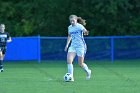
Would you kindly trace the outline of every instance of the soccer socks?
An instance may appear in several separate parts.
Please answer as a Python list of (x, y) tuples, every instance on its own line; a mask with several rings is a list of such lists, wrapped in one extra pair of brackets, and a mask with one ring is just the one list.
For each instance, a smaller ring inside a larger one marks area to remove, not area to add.
[(85, 63), (83, 63), (83, 67), (84, 71), (88, 72), (89, 68), (88, 67)]
[(85, 63), (83, 63), (83, 68), (86, 73), (86, 80), (89, 80), (91, 76), (91, 71)]
[(0, 60), (0, 69), (4, 68), (3, 67), (2, 63), (3, 61), (4, 60)]
[[(89, 80), (91, 76), (91, 71), (85, 63), (83, 63), (83, 69), (86, 73), (86, 80)], [(68, 70), (68, 74), (69, 72), (72, 76), (73, 78), (73, 70), (74, 72), (73, 64), (67, 64)], [(73, 80), (74, 82), (74, 77)]]
[(68, 68), (68, 74), (69, 72), (72, 76), (73, 78), (73, 64), (67, 64)]

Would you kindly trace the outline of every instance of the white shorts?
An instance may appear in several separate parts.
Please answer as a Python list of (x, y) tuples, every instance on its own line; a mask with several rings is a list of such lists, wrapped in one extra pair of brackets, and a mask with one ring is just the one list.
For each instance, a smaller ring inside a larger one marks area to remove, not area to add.
[(71, 46), (70, 48), (69, 46), (68, 52), (75, 52), (77, 56), (83, 57), (83, 55), (84, 57), (86, 53), (86, 49), (84, 48), (75, 48)]

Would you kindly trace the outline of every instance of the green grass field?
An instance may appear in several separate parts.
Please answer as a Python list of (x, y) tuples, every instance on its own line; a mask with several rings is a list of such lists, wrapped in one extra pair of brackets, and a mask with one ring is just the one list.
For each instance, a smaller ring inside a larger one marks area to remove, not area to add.
[(65, 62), (43, 62), (39, 64), (34, 62), (8, 62), (4, 63), (5, 71), (2, 73), (0, 73), (0, 93), (139, 93), (140, 91), (140, 61), (131, 61), (127, 62), (119, 61), (114, 62), (116, 63), (104, 62), (87, 62), (87, 63), (89, 67), (92, 71), (92, 76), (91, 80), (87, 81), (85, 79), (85, 74), (83, 70), (75, 63), (74, 66), (74, 73), (75, 81), (73, 82), (64, 82), (63, 79), (64, 74), (67, 72), (67, 66)]

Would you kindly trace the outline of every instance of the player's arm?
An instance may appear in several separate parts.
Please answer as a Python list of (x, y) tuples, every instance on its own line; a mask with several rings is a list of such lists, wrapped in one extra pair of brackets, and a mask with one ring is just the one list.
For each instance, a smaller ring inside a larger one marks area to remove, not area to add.
[(68, 34), (67, 41), (64, 51), (67, 51), (67, 49), (71, 40), (71, 36), (69, 35)]
[(89, 31), (82, 25), (80, 25), (80, 27), (82, 31), (84, 34), (85, 35), (89, 35)]
[(83, 29), (84, 35), (89, 35), (89, 30), (88, 32), (85, 28), (84, 31)]
[(7, 39), (8, 37), (7, 42), (11, 42), (12, 40), (10, 35), (9, 34), (8, 32), (7, 35)]
[(11, 42), (12, 40), (10, 36), (7, 41), (7, 42)]

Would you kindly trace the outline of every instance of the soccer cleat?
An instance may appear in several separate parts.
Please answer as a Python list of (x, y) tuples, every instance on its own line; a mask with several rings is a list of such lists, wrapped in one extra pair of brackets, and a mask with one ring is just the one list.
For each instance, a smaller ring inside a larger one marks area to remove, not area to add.
[(70, 81), (69, 79), (70, 82), (74, 82), (74, 78), (72, 77)]
[(3, 72), (4, 71), (3, 67), (1, 70), (0, 68), (0, 72)]
[(86, 75), (86, 80), (89, 80), (91, 77), (91, 70), (88, 70), (87, 77)]

